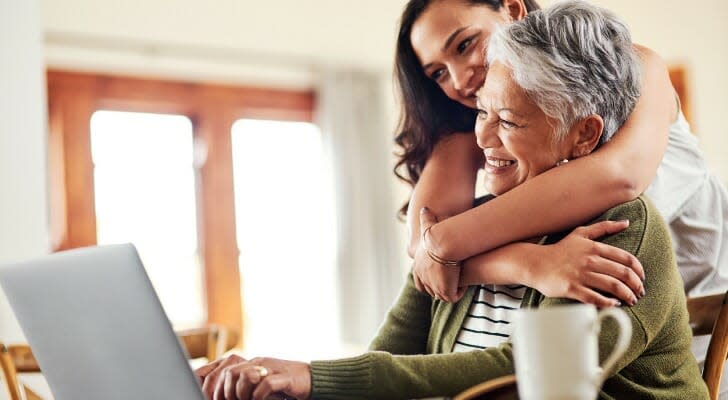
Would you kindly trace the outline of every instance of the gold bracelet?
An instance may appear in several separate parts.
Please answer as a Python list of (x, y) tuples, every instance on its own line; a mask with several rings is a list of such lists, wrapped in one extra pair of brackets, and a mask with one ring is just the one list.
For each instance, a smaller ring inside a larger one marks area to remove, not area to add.
[(462, 261), (450, 260), (446, 260), (438, 256), (432, 251), (430, 250), (426, 240), (426, 236), (429, 230), (432, 226), (432, 225), (424, 230), (422, 237), (423, 245), (429, 258), (435, 262), (445, 266), (452, 267), (459, 267)]

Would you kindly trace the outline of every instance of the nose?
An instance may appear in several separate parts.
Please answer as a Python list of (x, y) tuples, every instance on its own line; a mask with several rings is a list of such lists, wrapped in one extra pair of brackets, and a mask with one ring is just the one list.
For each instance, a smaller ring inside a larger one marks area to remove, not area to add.
[(475, 128), (476, 140), (477, 144), (481, 149), (492, 148), (497, 148), (500, 144), (499, 139), (497, 133), (497, 124), (493, 124), (487, 119), (482, 119), (479, 115), (476, 124)]
[(453, 82), (453, 86), (456, 91), (461, 95), (466, 97), (472, 95), (477, 88), (473, 87), (472, 83), (474, 75), (474, 70), (468, 66), (464, 67), (458, 68), (453, 68), (451, 73)]

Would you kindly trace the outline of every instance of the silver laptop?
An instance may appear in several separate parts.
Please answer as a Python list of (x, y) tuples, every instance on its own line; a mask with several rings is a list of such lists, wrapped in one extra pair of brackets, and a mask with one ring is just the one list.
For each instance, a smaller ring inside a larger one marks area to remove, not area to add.
[(100, 399), (199, 400), (204, 398), (178, 339), (157, 297), (134, 247), (129, 244), (87, 248), (58, 253), (36, 260), (0, 267), (0, 283), (5, 292), (56, 400)]

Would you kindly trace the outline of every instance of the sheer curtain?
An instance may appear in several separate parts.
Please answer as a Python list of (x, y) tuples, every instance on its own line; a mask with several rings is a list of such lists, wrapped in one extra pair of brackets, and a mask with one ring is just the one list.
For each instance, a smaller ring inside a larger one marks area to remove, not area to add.
[(325, 71), (321, 76), (318, 101), (318, 122), (322, 128), (324, 144), (333, 175), (337, 220), (337, 256), (342, 338), (344, 342), (358, 347), (367, 345), (396, 296), (404, 279), (402, 260), (404, 249), (398, 234), (403, 228), (396, 218), (396, 205), (393, 201), (392, 146), (392, 128), (386, 117), (383, 77), (379, 74), (355, 71)]

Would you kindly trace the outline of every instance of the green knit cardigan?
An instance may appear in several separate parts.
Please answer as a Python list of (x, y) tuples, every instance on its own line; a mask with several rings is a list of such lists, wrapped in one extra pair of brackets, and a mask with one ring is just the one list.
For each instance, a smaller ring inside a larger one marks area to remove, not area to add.
[[(402, 291), (370, 346), (370, 351), (360, 356), (344, 359), (312, 362), (312, 399), (404, 399), (452, 396), (483, 381), (514, 373), (511, 342), (507, 342), (495, 348), (462, 353), (452, 353), (453, 345), (474, 296), (475, 287), (470, 287), (460, 302), (453, 304), (433, 300), (428, 294), (416, 291), (410, 274)], [(669, 235), (664, 222), (652, 204), (644, 196), (611, 209), (596, 220), (630, 220), (629, 229), (601, 240), (634, 254), (644, 266), (646, 277), (645, 285), (646, 295), (633, 307), (623, 307), (634, 325), (630, 346), (602, 387), (599, 399), (708, 399), (708, 393), (690, 349), (691, 337), (682, 282), (676, 267)], [(571, 300), (545, 297), (535, 290), (528, 288), (521, 307), (546, 307), (566, 303)], [(600, 355), (609, 354), (616, 339), (617, 327), (611, 319), (606, 319), (599, 338)], [(562, 235), (549, 236), (549, 243), (557, 241)]]

